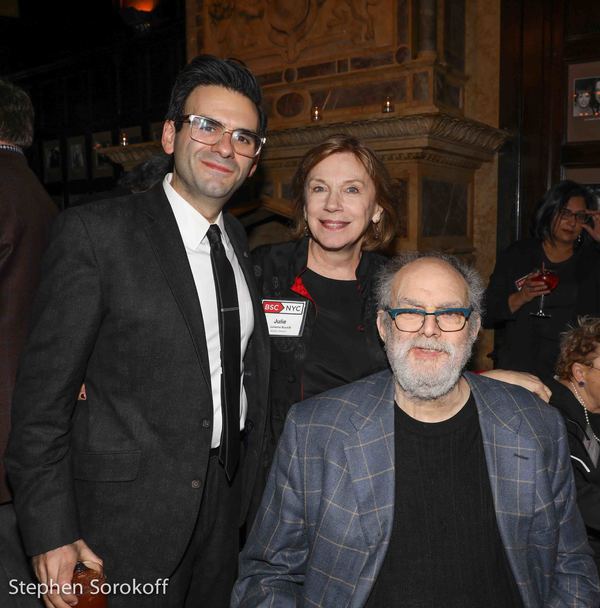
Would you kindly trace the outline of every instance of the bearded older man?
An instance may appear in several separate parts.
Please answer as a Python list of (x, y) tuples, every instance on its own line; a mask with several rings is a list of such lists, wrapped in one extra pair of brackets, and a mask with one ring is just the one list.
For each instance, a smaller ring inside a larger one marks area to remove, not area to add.
[(278, 606), (440, 608), (599, 606), (600, 596), (598, 579), (577, 506), (565, 432), (559, 415), (527, 390), (463, 371), (480, 327), (482, 283), (476, 273), (451, 256), (410, 254), (392, 260), (380, 275), (378, 326), (392, 370), (379, 373), (298, 404), (290, 411), (255, 524), (241, 557), (240, 572), (231, 605), (247, 607)]

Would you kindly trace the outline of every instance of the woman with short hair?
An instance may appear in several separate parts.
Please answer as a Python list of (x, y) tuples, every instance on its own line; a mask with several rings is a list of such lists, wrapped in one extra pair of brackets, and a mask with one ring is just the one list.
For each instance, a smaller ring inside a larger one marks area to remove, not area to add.
[(575, 478), (579, 508), (587, 529), (589, 542), (594, 551), (596, 564), (600, 572), (600, 317), (583, 317), (578, 322), (577, 326), (564, 333), (562, 337), (560, 353), (556, 368), (557, 380), (550, 385), (553, 392), (550, 403), (559, 409), (564, 418), (568, 434), (570, 452)]

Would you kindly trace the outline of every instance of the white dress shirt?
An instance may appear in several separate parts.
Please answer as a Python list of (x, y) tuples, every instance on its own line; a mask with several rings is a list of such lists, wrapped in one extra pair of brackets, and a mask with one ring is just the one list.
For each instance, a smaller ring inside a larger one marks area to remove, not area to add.
[[(172, 173), (168, 173), (163, 180), (163, 187), (172, 209), (185, 247), (199, 299), (205, 331), (206, 343), (210, 368), (210, 372), (213, 406), (213, 428), (211, 448), (220, 446), (222, 428), (221, 395), (221, 366), (219, 324), (219, 315), (210, 252), (210, 244), (206, 235), (211, 223), (171, 187)], [(244, 428), (247, 411), (247, 400), (243, 383), (244, 374), (243, 361), (247, 345), (254, 326), (252, 303), (244, 276), (224, 226), (223, 216), (220, 212), (215, 223), (220, 227), (225, 252), (234, 272), (239, 304), (241, 343), (241, 355), (240, 368), (241, 378), (240, 401), (240, 429)]]

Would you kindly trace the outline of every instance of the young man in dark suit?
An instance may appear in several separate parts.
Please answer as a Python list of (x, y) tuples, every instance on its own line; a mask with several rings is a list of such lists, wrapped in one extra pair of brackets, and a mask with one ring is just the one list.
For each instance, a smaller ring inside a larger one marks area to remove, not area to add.
[[(76, 561), (101, 562), (112, 590), (111, 607), (150, 606), (227, 606), (237, 566), (238, 529), (246, 513), (259, 462), (266, 416), (268, 338), (260, 302), (254, 291), (244, 229), (221, 208), (255, 170), (266, 126), (259, 86), (250, 72), (235, 61), (200, 55), (181, 71), (173, 89), (162, 138), (164, 152), (173, 155), (174, 172), (146, 193), (71, 209), (59, 217), (44, 265), (43, 277), (35, 308), (32, 329), (18, 377), (13, 409), (14, 423), (6, 459), (24, 544), (41, 583), (57, 582), (57, 589), (46, 596), (46, 605), (64, 608), (76, 599), (64, 585), (70, 581)], [(87, 399), (76, 403), (73, 398), (84, 381)]]

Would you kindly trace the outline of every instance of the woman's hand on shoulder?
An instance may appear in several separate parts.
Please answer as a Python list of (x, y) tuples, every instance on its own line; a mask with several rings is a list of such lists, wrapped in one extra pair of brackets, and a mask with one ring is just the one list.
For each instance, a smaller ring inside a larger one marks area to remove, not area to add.
[(508, 370), (496, 369), (483, 372), (481, 375), (495, 379), (504, 382), (520, 386), (532, 392), (546, 402), (548, 402), (552, 394), (551, 390), (535, 375), (525, 372), (514, 371)]

